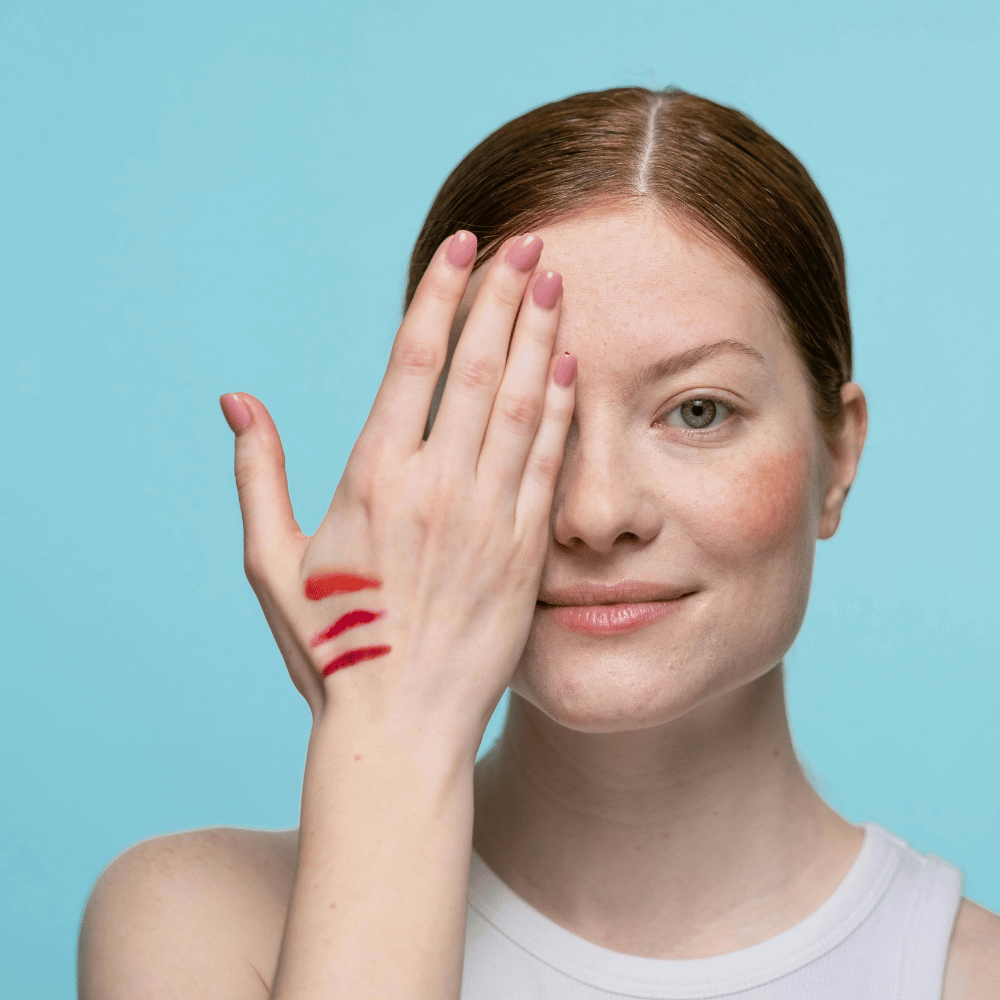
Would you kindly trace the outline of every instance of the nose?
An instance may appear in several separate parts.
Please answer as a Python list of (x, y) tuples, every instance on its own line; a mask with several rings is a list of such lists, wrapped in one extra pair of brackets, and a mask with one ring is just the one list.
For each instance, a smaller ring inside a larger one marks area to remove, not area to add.
[(642, 547), (656, 537), (663, 523), (663, 515), (642, 462), (630, 456), (621, 436), (611, 431), (589, 433), (585, 439), (581, 437), (574, 421), (566, 442), (563, 461), (555, 487), (551, 517), (553, 537), (558, 544), (582, 555), (587, 551), (606, 556), (613, 554), (616, 546)]

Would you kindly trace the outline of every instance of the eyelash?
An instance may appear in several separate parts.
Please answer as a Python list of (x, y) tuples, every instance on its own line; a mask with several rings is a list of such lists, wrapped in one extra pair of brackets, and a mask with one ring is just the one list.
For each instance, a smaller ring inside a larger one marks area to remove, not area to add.
[[(716, 433), (729, 424), (731, 416), (744, 416), (743, 412), (739, 407), (728, 401), (706, 394), (692, 394), (665, 413), (657, 422), (688, 435), (699, 437), (704, 437)], [(666, 424), (666, 420), (672, 415), (680, 410), (683, 405), (697, 401), (707, 401), (724, 408), (728, 415), (719, 423), (703, 429)]]

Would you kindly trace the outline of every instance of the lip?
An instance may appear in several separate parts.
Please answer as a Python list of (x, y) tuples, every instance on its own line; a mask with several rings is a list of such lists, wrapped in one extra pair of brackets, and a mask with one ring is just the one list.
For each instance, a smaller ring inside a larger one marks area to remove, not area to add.
[(540, 601), (536, 609), (542, 611), (556, 623), (572, 631), (592, 635), (612, 635), (635, 631), (653, 624), (677, 612), (684, 602), (686, 594), (669, 600), (589, 605), (548, 605)]
[(639, 580), (623, 580), (613, 584), (583, 581), (566, 587), (541, 590), (537, 599), (540, 604), (548, 606), (586, 606), (674, 601), (693, 592), (696, 588), (689, 585), (668, 584)]

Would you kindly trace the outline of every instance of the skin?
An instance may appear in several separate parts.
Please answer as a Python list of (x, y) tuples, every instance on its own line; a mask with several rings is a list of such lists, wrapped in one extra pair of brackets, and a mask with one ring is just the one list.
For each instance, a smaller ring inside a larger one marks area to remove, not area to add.
[[(641, 579), (691, 590), (674, 614), (633, 633), (595, 638), (564, 630), (539, 608), (512, 679), (510, 708), (501, 740), (475, 767), (473, 846), (500, 878), (536, 909), (587, 940), (624, 953), (667, 960), (709, 957), (757, 944), (801, 922), (830, 896), (857, 856), (864, 833), (829, 808), (812, 788), (793, 750), (784, 701), (782, 663), (805, 613), (816, 541), (835, 533), (863, 446), (867, 420), (864, 395), (853, 382), (842, 389), (846, 420), (834, 441), (826, 440), (816, 421), (805, 371), (769, 290), (727, 250), (647, 204), (584, 213), (537, 231), (546, 245), (537, 269), (561, 271), (566, 289), (553, 352), (571, 351), (579, 360), (574, 409), (554, 494), (541, 592), (578, 583)], [(174, 834), (140, 843), (108, 868), (89, 902), (81, 933), (81, 998), (152, 994), (271, 996), (303, 848), (298, 829), (276, 832), (223, 828)], [(986, 1000), (1000, 980), (1000, 917), (964, 898), (955, 922), (946, 968), (943, 1000)], [(730, 350), (658, 382), (634, 385), (635, 373), (664, 356), (721, 340), (739, 340), (764, 360)], [(686, 428), (677, 408), (684, 400), (709, 397), (736, 405), (707, 433)], [(474, 273), (452, 328), (453, 350), (486, 268)], [(432, 425), (447, 373), (444, 368), (427, 423)]]
[[(538, 231), (545, 244), (543, 267), (561, 271), (566, 291), (555, 349), (578, 357), (576, 407), (555, 492), (541, 591), (580, 582), (635, 578), (694, 589), (680, 612), (635, 633), (595, 638), (564, 630), (539, 609), (513, 680), (510, 712), (502, 739), (477, 766), (474, 846), (494, 871), (529, 903), (586, 939), (629, 954), (666, 958), (702, 958), (763, 941), (807, 916), (833, 891), (859, 852), (864, 832), (833, 812), (813, 790), (793, 752), (784, 704), (781, 661), (801, 626), (807, 602), (816, 540), (833, 535), (862, 450), (867, 420), (863, 392), (853, 383), (842, 389), (847, 419), (833, 449), (825, 440), (813, 413), (806, 373), (769, 289), (728, 251), (648, 205), (587, 213)], [(664, 380), (633, 386), (635, 373), (663, 357), (729, 339), (751, 346), (764, 360), (731, 349)], [(705, 396), (730, 405), (708, 430), (691, 430), (677, 411), (683, 401)], [(453, 329), (453, 346), (478, 287), (481, 271), (474, 275)]]

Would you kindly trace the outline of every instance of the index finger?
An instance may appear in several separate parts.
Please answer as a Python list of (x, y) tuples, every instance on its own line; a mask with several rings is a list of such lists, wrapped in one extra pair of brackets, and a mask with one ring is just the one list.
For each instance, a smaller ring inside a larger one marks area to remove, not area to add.
[(385, 374), (358, 442), (363, 447), (376, 440), (407, 456), (420, 448), (434, 391), (446, 358), (451, 328), (467, 285), (476, 256), (477, 240), (473, 233), (461, 229), (442, 243), (425, 271), (396, 335)]

